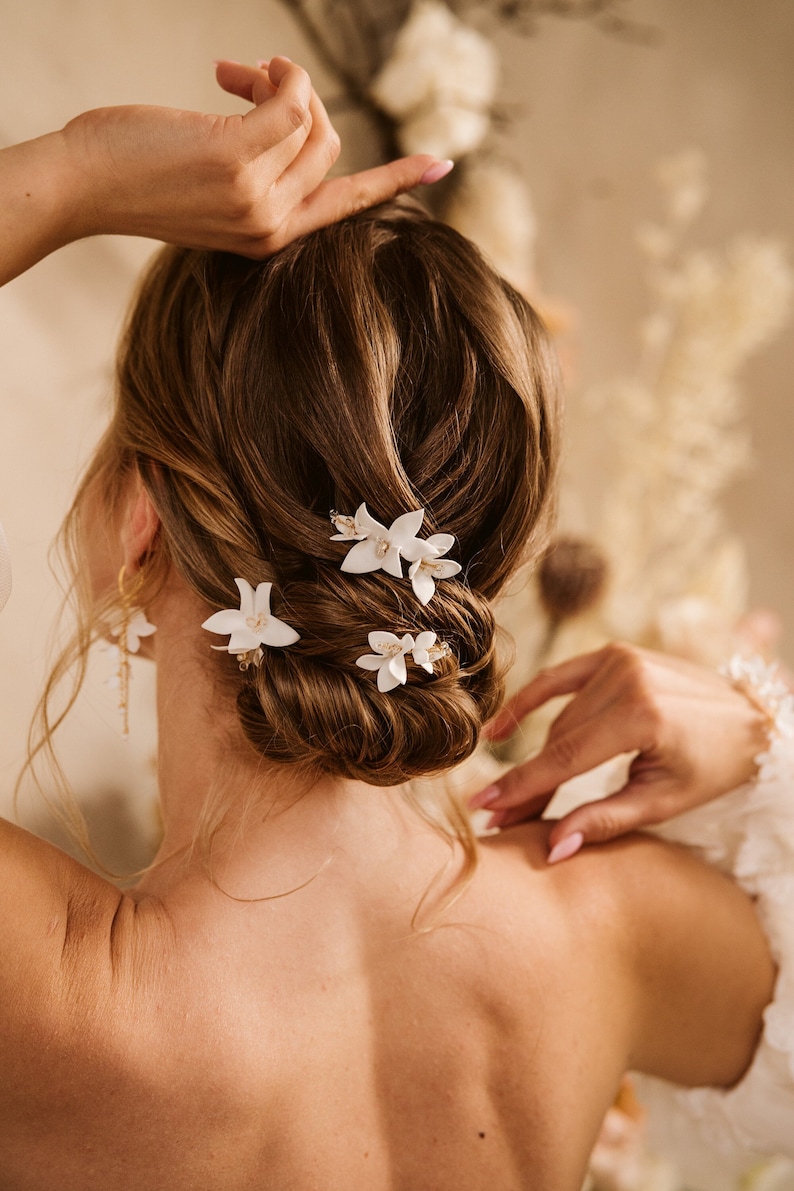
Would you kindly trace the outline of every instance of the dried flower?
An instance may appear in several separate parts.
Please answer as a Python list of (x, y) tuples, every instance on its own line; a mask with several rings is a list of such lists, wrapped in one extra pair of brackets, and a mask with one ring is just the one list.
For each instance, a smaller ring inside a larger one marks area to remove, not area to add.
[(642, 325), (643, 356), (634, 376), (601, 387), (597, 400), (601, 417), (613, 430), (614, 481), (605, 501), (598, 537), (608, 545), (613, 575), (606, 627), (609, 633), (648, 643), (662, 639), (689, 653), (699, 641), (710, 656), (716, 643), (695, 628), (703, 607), (679, 602), (686, 597), (711, 601), (724, 626), (743, 611), (745, 558), (726, 535), (718, 500), (726, 485), (746, 468), (750, 453), (746, 431), (739, 423), (741, 395), (734, 376), (746, 359), (778, 331), (789, 314), (793, 277), (778, 244), (747, 236), (733, 242), (722, 257), (701, 251), (680, 251), (679, 243), (684, 227), (700, 209), (706, 193), (705, 159), (694, 150), (667, 160), (658, 169), (667, 197), (667, 222), (644, 228), (639, 239), (653, 263), (648, 275), (654, 305)]
[(492, 43), (462, 21), (440, 0), (421, 0), (413, 8), (396, 39), (391, 56), (371, 86), (371, 94), (376, 103), (399, 123), (399, 140), (404, 153), (429, 153), (439, 158), (458, 158), (478, 148), (488, 131), (498, 72), (498, 58)]
[(541, 601), (551, 620), (557, 622), (573, 617), (593, 608), (597, 604), (604, 592), (608, 575), (608, 565), (603, 555), (595, 545), (587, 540), (569, 536), (560, 538), (551, 545), (538, 566), (537, 575)]
[(445, 220), (463, 235), (475, 242), (501, 274), (522, 293), (528, 295), (533, 291), (534, 253), (537, 230), (535, 217), (528, 188), (516, 170), (494, 159), (477, 159), (471, 164), (467, 163), (444, 214)]

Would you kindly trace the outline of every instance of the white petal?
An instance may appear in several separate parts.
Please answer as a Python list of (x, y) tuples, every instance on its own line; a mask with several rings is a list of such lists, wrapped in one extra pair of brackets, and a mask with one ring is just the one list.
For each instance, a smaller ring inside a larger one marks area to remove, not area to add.
[(241, 597), (240, 610), (244, 619), (254, 615), (254, 591), (250, 584), (243, 578), (235, 578), (235, 583), (237, 586)]
[(258, 584), (254, 596), (254, 616), (263, 612), (266, 616), (270, 616), (270, 594), (273, 583), (265, 582)]
[(235, 654), (244, 653), (256, 649), (259, 645), (259, 637), (250, 631), (246, 626), (243, 626), (231, 634), (227, 648), (228, 652)]
[(245, 618), (241, 610), (225, 609), (215, 613), (202, 623), (202, 627), (211, 632), (221, 634), (229, 634), (245, 626)]
[(129, 653), (138, 653), (140, 645), (140, 639), (150, 636), (156, 632), (156, 627), (149, 622), (142, 610), (137, 609), (132, 611), (132, 616), (126, 631), (126, 645)]
[(378, 670), (386, 663), (383, 655), (367, 654), (359, 657), (356, 662), (356, 665), (371, 671)]
[(436, 641), (437, 637), (436, 633), (432, 631), (422, 631), (416, 638), (416, 642), (415, 643), (416, 649), (425, 651), (431, 648)]
[(382, 568), (385, 572), (396, 578), (403, 578), (403, 573), (400, 558), (399, 550), (394, 546), (390, 546), (385, 556), (379, 561)]
[(285, 647), (293, 644), (301, 638), (296, 630), (284, 622), (273, 616), (270, 616), (265, 626), (258, 634), (258, 643), (276, 647)]
[(412, 584), (413, 590), (417, 598), (422, 605), (427, 605), (432, 598), (435, 592), (435, 583), (433, 578), (427, 569), (419, 566), (416, 572), (412, 577)]
[(412, 562), (426, 558), (434, 558), (438, 556), (438, 550), (427, 542), (417, 538), (406, 541), (400, 548), (400, 552), (405, 559)]
[(386, 668), (399, 683), (404, 684), (407, 679), (407, 672), (405, 655), (401, 654), (389, 660), (387, 664)]
[(424, 509), (420, 509), (399, 516), (392, 524), (388, 532), (388, 536), (399, 548), (410, 540), (415, 538), (421, 527), (424, 517)]
[(389, 536), (385, 526), (375, 520), (369, 513), (365, 503), (361, 503), (355, 515), (355, 520), (357, 525), (366, 532), (367, 536), (385, 538)]
[(383, 560), (377, 557), (377, 548), (374, 540), (368, 539), (356, 543), (349, 551), (341, 565), (341, 571), (349, 573), (361, 574), (380, 570)]
[(431, 565), (436, 579), (441, 578), (449, 578), (459, 573), (462, 569), (461, 565), (451, 560), (443, 560)]
[(391, 632), (385, 631), (371, 631), (368, 635), (368, 640), (371, 647), (382, 655), (385, 647), (403, 644), (396, 635)]
[(434, 673), (434, 666), (432, 662), (427, 661), (417, 663), (429, 673)]
[(413, 636), (410, 634), (405, 634), (402, 638), (400, 642), (404, 653), (406, 653), (413, 649), (415, 642)]
[(427, 543), (433, 546), (440, 556), (446, 553), (454, 545), (455, 539), (454, 535), (443, 533), (433, 535), (427, 539)]
[(406, 683), (407, 673), (404, 656), (400, 656), (390, 659), (388, 663), (380, 668), (378, 675), (378, 689), (382, 692), (392, 691), (396, 686)]
[(424, 666), (430, 662), (429, 654), (427, 649), (416, 649), (412, 652), (414, 661), (417, 665)]

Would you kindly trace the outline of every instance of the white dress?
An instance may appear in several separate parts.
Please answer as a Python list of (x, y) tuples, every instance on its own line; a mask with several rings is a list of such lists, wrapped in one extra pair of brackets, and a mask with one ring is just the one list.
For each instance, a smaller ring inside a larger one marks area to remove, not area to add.
[[(768, 753), (758, 758), (759, 770), (755, 781), (652, 830), (660, 837), (688, 846), (721, 871), (731, 874), (753, 899), (778, 969), (774, 999), (764, 1012), (764, 1031), (749, 1071), (735, 1088), (727, 1092), (709, 1088), (685, 1089), (648, 1077), (632, 1077), (647, 1116), (647, 1150), (665, 1159), (665, 1175), (659, 1180), (652, 1174), (625, 1185), (635, 1191), (660, 1187), (673, 1191), (794, 1191), (794, 702), (783, 686), (774, 683), (781, 700)], [(607, 763), (561, 786), (547, 813), (556, 818), (577, 805), (603, 797), (624, 786), (629, 757)], [(769, 671), (756, 662), (760, 686), (768, 679)], [(648, 1170), (656, 1170), (649, 1155)]]
[[(691, 846), (710, 863), (733, 876), (753, 898), (778, 969), (774, 999), (764, 1012), (764, 1031), (750, 1069), (739, 1084), (728, 1092), (711, 1089), (680, 1090), (655, 1080), (642, 1079), (640, 1093), (651, 1114), (651, 1143), (667, 1156), (674, 1157), (691, 1191), (724, 1191), (728, 1188), (753, 1185), (738, 1180), (765, 1157), (778, 1154), (794, 1160), (794, 735), (781, 716), (781, 731), (759, 763), (758, 779), (716, 801), (681, 816), (655, 830), (657, 835)], [(775, 1164), (775, 1189), (794, 1191), (794, 1161)]]

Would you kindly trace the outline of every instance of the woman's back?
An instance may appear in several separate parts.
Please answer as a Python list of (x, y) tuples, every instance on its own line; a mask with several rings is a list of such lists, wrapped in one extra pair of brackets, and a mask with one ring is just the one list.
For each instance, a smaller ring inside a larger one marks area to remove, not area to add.
[[(12, 1006), (5, 1059), (0, 1186), (14, 1189), (177, 1188), (357, 1189), (490, 1188), (577, 1191), (595, 1135), (624, 1070), (632, 1063), (681, 1080), (731, 1082), (748, 1062), (772, 971), (748, 902), (727, 881), (663, 844), (638, 839), (557, 869), (546, 865), (546, 827), (528, 825), (485, 845), (473, 881), (452, 907), (433, 917), (444, 879), (412, 926), (418, 902), (449, 857), (448, 845), (397, 800), (374, 792), (367, 828), (357, 811), (340, 815), (324, 858), (309, 845), (301, 861), (312, 880), (284, 896), (255, 901), (252, 888), (220, 890), (200, 869), (149, 877), (133, 901), (37, 842), (30, 845), (67, 896), (68, 916), (52, 912), (39, 939), (30, 942), (25, 1001), (19, 997), (18, 974), (7, 973), (3, 1002)], [(274, 848), (268, 873), (300, 885)], [(696, 896), (706, 925), (686, 921), (687, 897)], [(249, 886), (251, 872), (232, 866), (225, 877)]]

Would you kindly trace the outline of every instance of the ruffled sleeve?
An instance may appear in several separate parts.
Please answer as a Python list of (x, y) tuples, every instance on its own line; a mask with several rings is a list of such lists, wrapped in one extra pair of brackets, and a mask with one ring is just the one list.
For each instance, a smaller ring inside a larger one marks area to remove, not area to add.
[[(756, 780), (721, 799), (675, 819), (656, 830), (656, 835), (691, 846), (713, 865), (732, 875), (753, 899), (778, 969), (774, 998), (764, 1013), (764, 1030), (751, 1066), (738, 1085), (729, 1091), (709, 1089), (676, 1090), (655, 1080), (643, 1080), (654, 1130), (668, 1154), (671, 1146), (678, 1151), (673, 1155), (682, 1168), (741, 1173), (762, 1155), (783, 1155), (794, 1159), (794, 719), (789, 700), (778, 720), (769, 751), (758, 759), (759, 771)], [(713, 1184), (702, 1178), (691, 1185), (706, 1188)], [(708, 1150), (712, 1156), (710, 1164), (704, 1156)], [(700, 1138), (692, 1137), (692, 1124)]]

